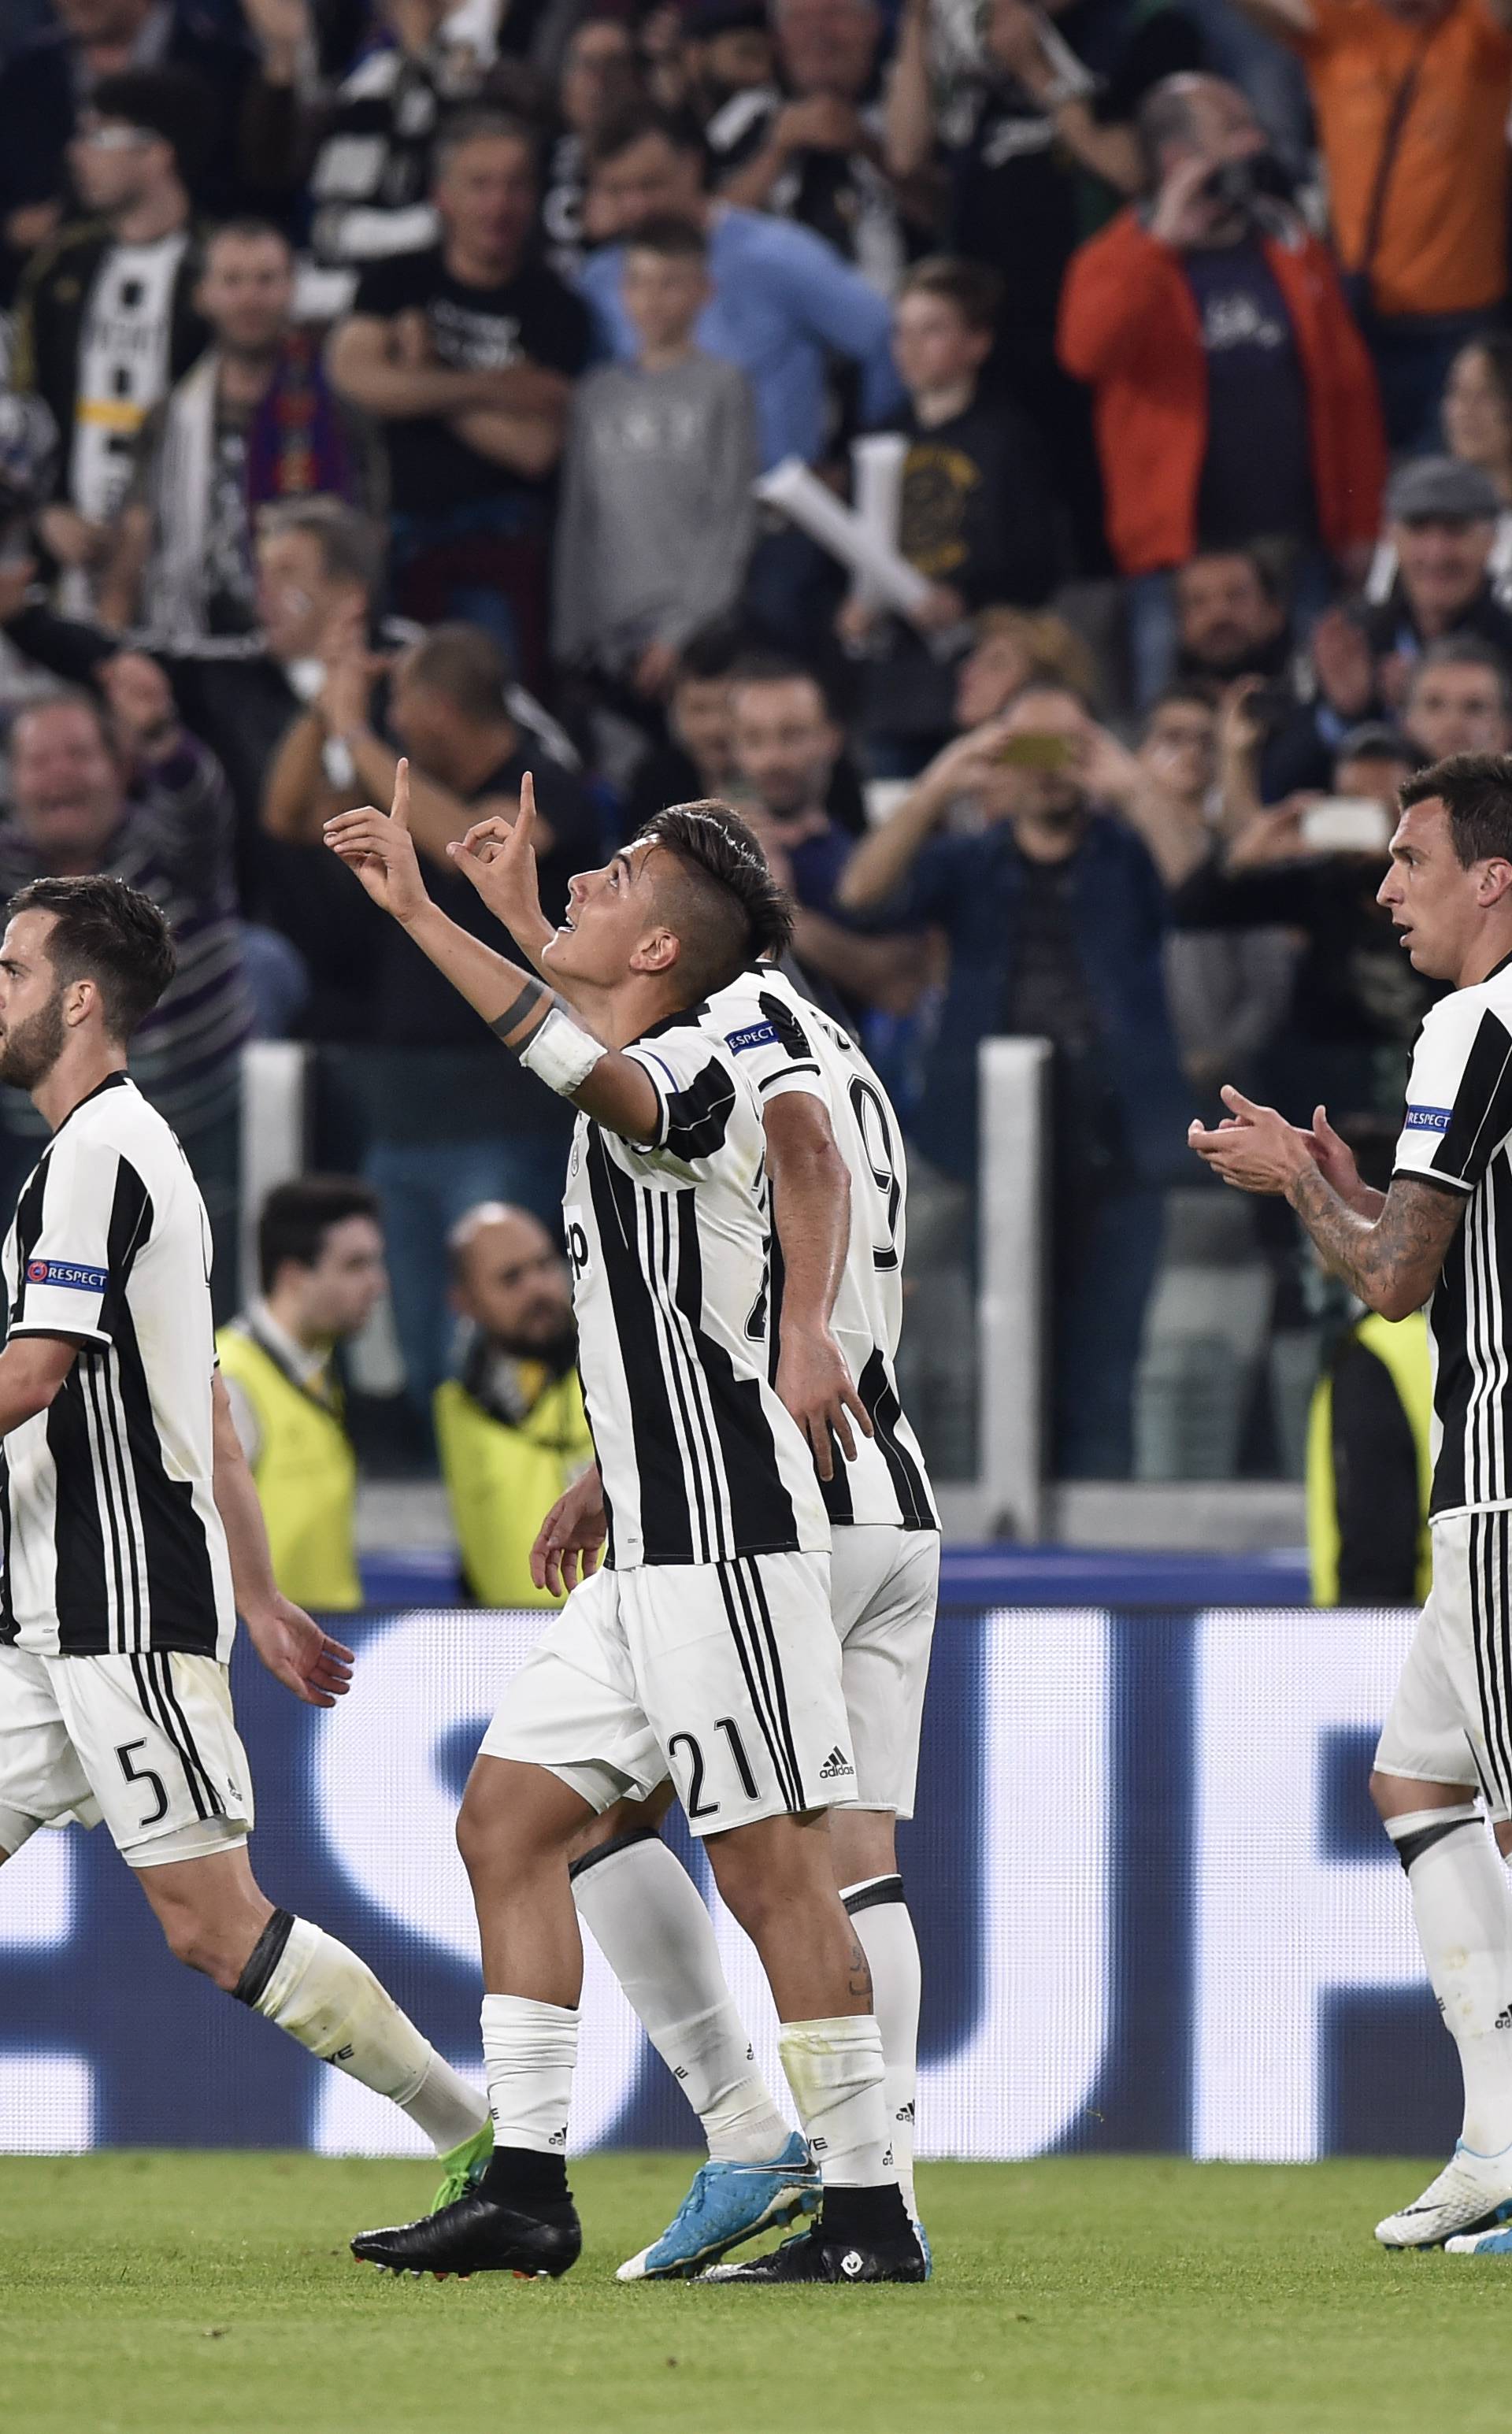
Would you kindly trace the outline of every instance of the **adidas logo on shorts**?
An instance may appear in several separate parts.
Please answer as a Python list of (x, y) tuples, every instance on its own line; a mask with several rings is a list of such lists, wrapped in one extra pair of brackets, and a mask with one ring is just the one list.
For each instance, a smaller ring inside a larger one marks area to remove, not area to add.
[(819, 1779), (824, 1782), (846, 1776), (853, 1776), (855, 1770), (838, 1744), (832, 1752), (819, 1771)]

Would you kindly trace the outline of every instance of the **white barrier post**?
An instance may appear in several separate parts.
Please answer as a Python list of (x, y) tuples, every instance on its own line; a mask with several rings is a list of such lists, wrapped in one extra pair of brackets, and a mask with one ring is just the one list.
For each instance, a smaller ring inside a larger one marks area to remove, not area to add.
[(1042, 1039), (995, 1038), (982, 1042), (979, 1065), (980, 1133), (979, 1231), (980, 1467), (988, 1534), (1031, 1542), (1042, 1535), (1045, 1500), (1045, 1264), (1050, 1043)]
[(277, 1184), (301, 1173), (305, 1164), (309, 1049), (295, 1041), (257, 1041), (245, 1048), (242, 1066), (240, 1294), (244, 1306), (258, 1291), (255, 1241), (257, 1215), (268, 1191)]

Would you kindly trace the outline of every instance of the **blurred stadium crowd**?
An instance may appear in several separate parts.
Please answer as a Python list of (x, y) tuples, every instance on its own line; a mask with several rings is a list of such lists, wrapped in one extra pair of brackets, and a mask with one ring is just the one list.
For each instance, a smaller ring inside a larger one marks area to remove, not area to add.
[[(112, 868), (151, 888), (177, 923), (180, 973), (140, 1041), (138, 1078), (178, 1128), (215, 1219), (221, 1315), (235, 1308), (242, 1051), (255, 1037), (312, 1044), (311, 1164), (366, 1184), (333, 1223), (364, 1273), (310, 1341), (366, 1318), (381, 1225), (404, 1382), (374, 1459), (425, 1461), (434, 1393), (454, 1370), (526, 1414), (561, 1377), (556, 1294), (490, 1328), (471, 1212), (504, 1202), (555, 1225), (565, 1126), (318, 843), (331, 810), (387, 796), (404, 750), (431, 886), (460, 921), (487, 923), (445, 847), (536, 773), (546, 902), (662, 801), (718, 793), (741, 803), (800, 906), (795, 953), (810, 986), (863, 1032), (909, 1130), (915, 1214), (905, 1394), (940, 1476), (971, 1476), (977, 1045), (996, 1034), (1053, 1042), (1053, 1469), (1067, 1479), (1296, 1474), (1329, 1311), (1285, 1210), (1206, 1190), (1182, 1144), (1228, 1079), (1307, 1121), (1318, 1098), (1359, 1146), (1394, 1137), (1410, 1042), (1429, 998), (1374, 903), (1395, 786), (1428, 759), (1512, 745), (1512, 329), (1506, 324), (1512, 0), (11, 0), (0, 36), (0, 282), (9, 334), (0, 420), (0, 900), (36, 872)], [(912, 579), (879, 591), (754, 486), (799, 464), (848, 499), (875, 432), (900, 435), (884, 523)], [(4, 1093), (0, 1196), (9, 1208), (41, 1129), (26, 1102)], [(274, 1328), (288, 1333), (324, 1233), (305, 1212)], [(549, 1255), (487, 1221), (498, 1277)]]

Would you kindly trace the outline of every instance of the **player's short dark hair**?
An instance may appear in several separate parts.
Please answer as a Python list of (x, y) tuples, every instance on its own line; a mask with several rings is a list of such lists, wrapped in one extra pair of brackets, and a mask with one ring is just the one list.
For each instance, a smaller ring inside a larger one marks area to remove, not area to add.
[(445, 175), (456, 154), (466, 146), (480, 140), (503, 140), (518, 144), (527, 155), (533, 176), (540, 178), (540, 147), (537, 133), (525, 119), (504, 111), (482, 107), (461, 110), (445, 120), (435, 145), (432, 176), (434, 184)]
[(257, 1237), (258, 1265), (262, 1292), (268, 1293), (285, 1262), (312, 1268), (321, 1258), (327, 1236), (335, 1226), (357, 1216), (379, 1222), (379, 1200), (374, 1191), (357, 1178), (333, 1174), (310, 1174), (280, 1183), (267, 1193), (259, 1215)]
[(954, 256), (936, 255), (919, 260), (905, 272), (898, 290), (899, 299), (915, 293), (936, 297), (951, 305), (970, 330), (989, 333), (995, 328), (1004, 298), (1004, 284), (998, 274), (984, 265)]
[(383, 584), (387, 556), (387, 538), (382, 524), (338, 498), (326, 494), (314, 494), (304, 498), (268, 504), (258, 512), (257, 529), (260, 536), (304, 533), (314, 537), (319, 549), (323, 573), (329, 580), (356, 582), (369, 596), (376, 595)]
[(662, 214), (651, 218), (627, 232), (622, 241), (626, 251), (636, 250), (650, 252), (667, 260), (696, 260), (701, 263), (707, 261), (708, 242), (705, 233), (690, 220), (672, 214)]
[(589, 171), (601, 169), (649, 137), (661, 137), (679, 152), (696, 153), (707, 170), (708, 151), (703, 133), (696, 118), (686, 111), (664, 110), (650, 102), (633, 101), (612, 113), (589, 140), (586, 149)]
[(505, 694), (515, 675), (502, 643), (483, 627), (457, 620), (437, 626), (407, 650), (402, 663), (408, 680), (437, 694), (463, 718), (481, 726), (499, 725), (507, 715)]
[(53, 915), (55, 923), (47, 943), (47, 954), (60, 986), (83, 979), (92, 980), (100, 990), (107, 1034), (124, 1045), (160, 1000), (176, 971), (177, 955), (167, 919), (150, 896), (107, 874), (72, 877), (41, 877), (26, 883), (12, 896), (7, 909), (8, 919), (33, 911)]
[(1467, 870), (1481, 861), (1499, 857), (1512, 861), (1512, 756), (1465, 753), (1448, 757), (1421, 770), (1403, 784), (1398, 797), (1403, 812), (1435, 798), (1442, 801), (1449, 817), (1451, 836), (1457, 861)]
[(659, 888), (679, 942), (679, 970), (684, 1005), (696, 1003), (730, 983), (752, 960), (783, 951), (791, 940), (794, 913), (791, 899), (773, 878), (751, 831), (731, 805), (708, 798), (662, 809), (644, 824), (636, 840), (654, 839), (675, 866), (675, 874), (659, 875)]

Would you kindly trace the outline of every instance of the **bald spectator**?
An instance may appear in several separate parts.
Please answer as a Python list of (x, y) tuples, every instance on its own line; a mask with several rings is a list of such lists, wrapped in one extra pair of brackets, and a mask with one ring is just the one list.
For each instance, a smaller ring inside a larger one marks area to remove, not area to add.
[(507, 1204), (488, 1201), (466, 1212), (448, 1236), (452, 1307), (466, 1329), (458, 1374), (437, 1388), (434, 1408), (437, 1439), (469, 1595), (481, 1606), (538, 1606), (555, 1602), (530, 1580), (529, 1554), (535, 1535), (551, 1506), (594, 1458), (576, 1368), (576, 1344), (566, 1263), (538, 1217)]

